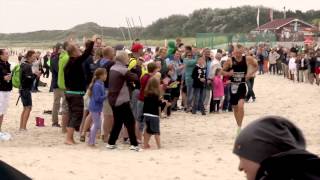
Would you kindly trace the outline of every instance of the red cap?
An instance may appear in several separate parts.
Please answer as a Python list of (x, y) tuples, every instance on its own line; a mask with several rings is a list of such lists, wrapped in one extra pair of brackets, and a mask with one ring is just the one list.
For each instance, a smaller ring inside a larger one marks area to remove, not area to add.
[(143, 45), (139, 43), (136, 43), (132, 45), (132, 47), (131, 51), (136, 53), (137, 52), (141, 49), (143, 49)]

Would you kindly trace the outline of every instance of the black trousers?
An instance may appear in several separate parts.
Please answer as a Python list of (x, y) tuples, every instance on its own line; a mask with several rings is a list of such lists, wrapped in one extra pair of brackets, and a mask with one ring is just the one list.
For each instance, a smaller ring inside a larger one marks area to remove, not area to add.
[(248, 91), (247, 95), (246, 100), (249, 100), (252, 96), (252, 99), (256, 99), (256, 98), (255, 94), (253, 90), (254, 84), (254, 79), (256, 78), (252, 78), (248, 80), (247, 81)]
[(124, 124), (127, 129), (131, 145), (136, 146), (138, 145), (135, 133), (135, 121), (131, 108), (129, 101), (119, 106), (112, 106), (113, 113), (114, 117), (114, 122), (113, 127), (111, 131), (110, 137), (108, 143), (110, 145), (115, 145), (123, 125)]
[(270, 64), (269, 71), (271, 75), (273, 71), (274, 76), (277, 70), (276, 69), (276, 64)]
[(44, 68), (45, 70), (43, 76), (43, 77), (48, 78), (49, 78), (50, 71), (49, 68)]

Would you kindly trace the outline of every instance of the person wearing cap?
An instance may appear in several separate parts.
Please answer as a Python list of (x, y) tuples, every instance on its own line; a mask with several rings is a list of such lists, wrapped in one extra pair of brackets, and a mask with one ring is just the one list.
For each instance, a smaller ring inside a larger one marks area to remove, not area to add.
[(292, 122), (285, 118), (277, 116), (266, 116), (254, 121), (241, 131), (235, 142), (233, 153), (240, 157), (239, 170), (245, 172), (248, 180), (320, 180), (320, 161), (319, 157), (311, 153), (306, 150), (306, 142), (301, 130), (295, 126)]
[(132, 58), (129, 60), (128, 69), (131, 72), (137, 75), (138, 79), (132, 83), (130, 88), (131, 92), (131, 106), (134, 117), (137, 122), (136, 133), (138, 140), (141, 141), (142, 139), (142, 135), (141, 126), (142, 128), (141, 122), (142, 122), (139, 118), (143, 118), (138, 113), (142, 111), (142, 107), (138, 107), (138, 97), (140, 93), (140, 89), (141, 87), (140, 83), (140, 79), (146, 72), (147, 71), (143, 70), (144, 68), (142, 63), (144, 62), (142, 57), (143, 55), (143, 45), (139, 43), (134, 43), (131, 49), (132, 54)]

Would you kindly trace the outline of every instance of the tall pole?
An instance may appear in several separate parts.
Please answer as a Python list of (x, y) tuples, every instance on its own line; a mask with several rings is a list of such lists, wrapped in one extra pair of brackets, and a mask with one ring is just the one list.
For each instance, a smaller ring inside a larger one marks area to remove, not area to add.
[[(142, 21), (140, 16), (139, 15), (139, 19), (141, 30), (140, 32), (142, 33), (143, 26)], [(145, 40), (145, 46), (147, 46), (147, 42), (146, 38), (144, 38)]]
[(125, 41), (127, 41), (125, 34), (120, 25), (119, 24), (119, 28)]
[(127, 27), (128, 31), (129, 40), (132, 41), (131, 30), (130, 32), (130, 27), (127, 17), (126, 20), (127, 25), (128, 29)]
[(136, 26), (135, 26), (133, 17), (131, 17), (132, 24), (133, 30), (134, 36), (135, 34), (135, 38), (139, 38), (138, 35), (138, 34), (136, 30)]

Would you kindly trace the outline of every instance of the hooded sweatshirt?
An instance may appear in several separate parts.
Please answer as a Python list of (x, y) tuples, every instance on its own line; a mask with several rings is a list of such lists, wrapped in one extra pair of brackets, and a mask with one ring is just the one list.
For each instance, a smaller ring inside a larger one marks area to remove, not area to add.
[(257, 163), (260, 164), (260, 168), (257, 173), (256, 180), (313, 180), (320, 179), (320, 162), (318, 157), (310, 153), (305, 150), (306, 146), (305, 140), (301, 130), (288, 120), (282, 117), (276, 116), (268, 116), (257, 120), (248, 125), (239, 135), (236, 140), (233, 152), (239, 156)]
[(320, 161), (319, 157), (304, 150), (292, 150), (286, 152), (277, 154), (265, 160), (261, 163), (260, 168), (256, 176), (256, 180), (320, 180)]

